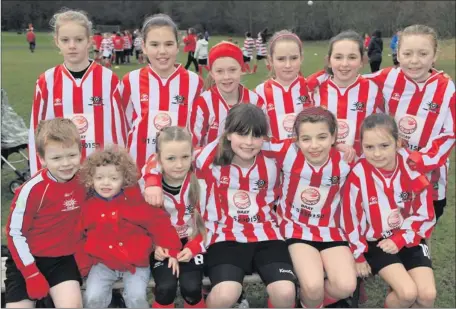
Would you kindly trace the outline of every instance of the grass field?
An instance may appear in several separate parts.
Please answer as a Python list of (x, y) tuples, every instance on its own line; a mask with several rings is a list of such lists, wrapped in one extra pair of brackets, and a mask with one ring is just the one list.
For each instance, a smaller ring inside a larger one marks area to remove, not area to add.
[[(1, 87), (7, 91), (10, 103), (16, 112), (29, 124), (30, 115), (35, 83), (38, 76), (47, 69), (62, 62), (62, 58), (53, 44), (51, 33), (37, 33), (37, 47), (34, 54), (30, 53), (24, 35), (19, 35), (15, 33), (2, 33), (2, 54), (1, 60), (2, 74)], [(450, 172), (448, 191), (448, 206), (433, 235), (432, 244), (432, 254), (438, 293), (436, 307), (456, 307), (455, 278), (455, 177), (454, 169), (455, 157), (453, 150), (452, 163), (452, 168)], [(324, 56), (327, 52), (327, 41), (319, 42), (304, 42), (304, 59), (302, 72), (306, 76), (322, 68), (324, 64)], [(455, 39), (441, 42), (439, 54), (440, 57), (435, 67), (446, 72), (455, 80)], [(12, 195), (9, 191), (8, 184), (16, 176), (6, 166), (2, 171), (2, 219), (2, 243), (5, 243), (5, 236), (4, 227), (8, 214)], [(369, 300), (364, 306), (369, 307), (382, 307), (387, 287), (377, 278), (367, 280)], [(263, 307), (266, 303), (266, 295), (262, 286), (247, 286), (247, 294), (251, 307)], [(256, 74), (243, 76), (243, 84), (251, 90), (267, 78), (267, 72), (262, 62)], [(133, 58), (132, 63), (113, 70), (121, 77), (127, 72), (140, 67)], [(382, 67), (392, 64), (391, 57), (388, 57), (389, 47), (389, 39), (384, 39), (385, 48)], [(185, 64), (187, 55), (181, 52), (178, 56), (178, 62)], [(214, 37), (208, 42), (212, 45), (226, 38), (222, 37)], [(232, 38), (242, 44), (243, 38)], [(363, 72), (368, 72), (370, 68), (366, 67)]]

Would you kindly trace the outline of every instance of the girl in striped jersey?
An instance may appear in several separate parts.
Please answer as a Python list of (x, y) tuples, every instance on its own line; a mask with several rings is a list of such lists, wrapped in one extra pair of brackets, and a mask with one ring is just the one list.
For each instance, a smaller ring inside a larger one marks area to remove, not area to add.
[(177, 27), (170, 17), (164, 14), (157, 14), (146, 19), (142, 27), (143, 51), (151, 63), (140, 69), (127, 73), (123, 78), (123, 90), (122, 97), (129, 129), (127, 142), (127, 146), (131, 155), (136, 162), (140, 171), (148, 158), (155, 152), (157, 132), (164, 127), (175, 125), (186, 128), (189, 116), (189, 111), (196, 97), (200, 95), (203, 84), (202, 80), (196, 73), (188, 71), (178, 63), (176, 66), (176, 57), (179, 50)]
[(361, 142), (365, 158), (360, 159), (348, 177), (343, 192), (342, 227), (346, 233), (355, 259), (358, 277), (366, 277), (371, 273), (380, 275), (391, 288), (385, 300), (385, 307), (399, 308), (418, 307), (433, 308), (436, 293), (435, 282), (428, 248), (424, 240), (429, 238), (435, 224), (435, 217), (432, 201), (432, 187), (424, 175), (410, 169), (406, 162), (410, 155), (405, 149), (400, 148), (398, 128), (393, 118), (384, 114), (373, 114), (365, 119), (360, 132)]
[(268, 59), (272, 66), (272, 77), (265, 82), (256, 87), (255, 92), (263, 99), (264, 103), (260, 106), (269, 119), (270, 130), (269, 135), (276, 140), (282, 140), (292, 137), (293, 133), (293, 125), (297, 114), (310, 104), (307, 84), (305, 79), (300, 74), (301, 65), (303, 58), (302, 43), (298, 36), (287, 30), (283, 30), (274, 34), (269, 44), (269, 54)]
[(256, 60), (253, 69), (252, 73), (256, 73), (258, 66), (258, 62), (262, 60), (263, 59), (265, 60), (265, 64), (268, 71), (270, 70), (270, 65), (267, 60), (267, 45), (266, 47), (267, 41), (267, 33), (266, 29), (258, 33), (258, 37), (255, 42), (256, 52)]
[(345, 31), (332, 38), (329, 43), (329, 50), (327, 58), (327, 71), (330, 76), (318, 86), (315, 83), (313, 88), (310, 88), (312, 100), (316, 106), (321, 106), (331, 111), (337, 118), (338, 125), (337, 148), (343, 152), (346, 159), (350, 161), (361, 154), (361, 149), (359, 141), (359, 129), (364, 118), (375, 112), (382, 111), (383, 107), (383, 100), (382, 93), (374, 82), (360, 76), (359, 73), (363, 66), (363, 60), (364, 50), (362, 37), (357, 33), (353, 31)]
[(106, 67), (111, 67), (111, 63), (114, 47), (113, 42), (111, 38), (109, 33), (105, 33), (103, 39), (101, 43), (101, 51), (100, 49), (103, 61), (102, 59), (102, 64)]
[[(349, 297), (356, 288), (356, 275), (354, 262), (343, 231), (339, 227), (340, 215), (340, 191), (350, 170), (350, 165), (343, 161), (342, 154), (332, 146), (336, 142), (337, 130), (337, 122), (335, 116), (329, 111), (320, 107), (308, 107), (298, 114), (294, 126), (296, 140), (289, 139), (276, 143), (265, 144), (265, 148), (269, 147), (283, 173), (282, 191), (278, 206), (279, 227), (282, 234), (286, 239), (293, 263), (295, 271), (300, 283), (301, 304), (304, 308), (311, 307), (319, 308), (334, 303), (338, 300)], [(323, 278), (326, 270), (327, 280)]]
[(398, 125), (400, 137), (405, 141), (408, 148), (412, 153), (409, 158), (408, 163), (412, 169), (422, 173), (426, 173), (434, 189), (433, 196), (437, 220), (443, 214), (443, 210), (446, 203), (446, 191), (448, 179), (449, 160), (448, 158), (455, 143), (455, 129), (456, 107), (455, 85), (453, 81), (441, 71), (436, 71), (433, 66), (437, 58), (437, 34), (431, 27), (420, 25), (406, 27), (399, 36), (397, 57), (400, 64), (399, 68), (391, 67), (366, 76), (376, 82), (383, 91), (386, 112), (394, 117)]
[[(223, 135), (200, 150), (195, 159), (196, 172), (199, 178), (203, 179), (207, 190), (206, 203), (200, 203), (201, 211), (208, 234), (206, 243), (202, 242), (201, 248), (209, 246), (206, 256), (209, 277), (213, 287), (206, 301), (208, 307), (230, 307), (238, 300), (242, 290), (242, 284), (244, 276), (255, 271), (259, 273), (266, 285), (269, 296), (268, 307), (293, 307), (295, 296), (294, 277), (291, 260), (285, 243), (277, 226), (275, 213), (273, 209), (279, 190), (279, 172), (274, 160), (265, 157), (261, 151), (263, 140), (267, 133), (267, 121), (261, 110), (252, 104), (238, 104), (229, 110)], [(151, 192), (149, 200), (156, 205), (161, 203), (161, 188), (154, 187), (157, 191)], [(157, 186), (157, 178), (150, 175), (145, 177), (147, 183)]]
[(250, 68), (248, 63), (252, 60), (254, 48), (255, 48), (255, 40), (251, 37), (251, 33), (246, 31), (245, 36), (244, 45), (242, 51), (243, 49), (243, 55), (244, 65), (242, 69), (243, 72), (252, 73), (254, 72), (250, 72)]
[(82, 160), (97, 148), (101, 148), (110, 143), (124, 145), (126, 138), (126, 128), (125, 115), (121, 103), (118, 78), (112, 71), (101, 66), (89, 58), (89, 49), (91, 45), (91, 34), (92, 24), (83, 11), (66, 10), (55, 14), (51, 22), (55, 31), (55, 42), (64, 57), (64, 63), (50, 69), (43, 73), (37, 80), (31, 118), (29, 141), (30, 168), (32, 175), (41, 168), (36, 152), (35, 145), (34, 132), (40, 120), (50, 119), (59, 117), (71, 119), (78, 128), (81, 135), (82, 149)]
[(257, 105), (263, 103), (258, 95), (240, 84), (242, 69), (244, 63), (241, 49), (232, 43), (228, 42), (222, 42), (212, 47), (208, 55), (210, 72), (207, 78), (207, 90), (197, 99), (192, 107), (189, 125), (191, 131), (193, 135), (193, 144), (196, 146), (203, 146), (215, 140), (222, 134), (225, 120), (230, 109), (235, 105), (239, 103), (251, 103)]
[[(146, 182), (145, 199), (151, 204), (155, 204), (149, 191), (152, 185), (157, 185), (165, 190), (163, 203), (164, 207), (171, 217), (171, 222), (178, 232), (184, 249), (178, 254), (179, 266), (179, 274), (178, 279), (163, 261), (168, 258), (168, 254), (162, 248), (157, 247), (154, 255), (151, 259), (151, 269), (156, 282), (154, 308), (174, 308), (174, 300), (176, 296), (177, 283), (179, 282), (181, 294), (184, 299), (184, 308), (204, 308), (205, 304), (202, 295), (203, 257), (200, 252), (205, 251), (204, 244), (206, 232), (199, 210), (200, 199), (204, 200), (205, 190), (200, 190), (200, 185), (191, 167), (193, 150), (191, 134), (184, 128), (174, 126), (164, 128), (157, 137), (157, 153), (150, 157), (144, 169), (144, 178)], [(154, 183), (153, 179), (157, 168), (161, 168), (162, 176), (161, 183)], [(204, 197), (199, 197), (201, 192)], [(201, 187), (205, 188), (203, 182)], [(160, 167), (156, 166), (159, 162)]]

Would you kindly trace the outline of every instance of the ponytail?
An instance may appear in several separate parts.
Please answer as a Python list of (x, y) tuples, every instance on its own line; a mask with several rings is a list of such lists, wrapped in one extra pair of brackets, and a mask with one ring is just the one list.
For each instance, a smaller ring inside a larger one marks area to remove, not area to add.
[(200, 188), (198, 180), (194, 172), (192, 170), (190, 177), (190, 185), (189, 198), (190, 204), (194, 206), (193, 217), (193, 232), (190, 238), (193, 239), (199, 234), (201, 234), (203, 238), (204, 244), (207, 239), (207, 232), (205, 226), (204, 221), (199, 211), (197, 206), (200, 205)]

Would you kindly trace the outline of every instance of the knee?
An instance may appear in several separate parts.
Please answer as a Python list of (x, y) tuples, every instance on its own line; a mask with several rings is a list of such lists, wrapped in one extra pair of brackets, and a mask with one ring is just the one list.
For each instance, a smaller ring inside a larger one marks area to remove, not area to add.
[(103, 308), (110, 304), (108, 304), (108, 296), (103, 293), (99, 292), (101, 291), (96, 291), (86, 290), (83, 297), (84, 308)]
[(419, 290), (418, 293), (416, 300), (419, 304), (425, 307), (433, 307), (436, 297), (437, 292), (435, 287), (433, 286), (431, 287), (427, 287)]
[(230, 285), (223, 285), (223, 286), (219, 284), (214, 287), (211, 291), (208, 297), (211, 301), (210, 300), (211, 307), (230, 307), (234, 305), (239, 298), (242, 292), (242, 286), (239, 285), (239, 287)]
[(400, 289), (396, 292), (398, 297), (401, 301), (405, 303), (412, 304), (416, 301), (418, 293), (417, 288), (415, 284), (411, 284), (407, 285), (402, 285)]
[(184, 298), (185, 302), (191, 305), (198, 303), (201, 300), (202, 296), (202, 282), (200, 281), (190, 281), (185, 283), (181, 282), (180, 283), (180, 289), (182, 297)]
[(156, 282), (155, 293), (155, 301), (162, 305), (167, 305), (173, 303), (176, 296), (177, 285), (177, 281), (164, 281), (160, 282)]
[(337, 291), (337, 295), (333, 295), (341, 299), (347, 298), (347, 297), (351, 296), (356, 289), (357, 282), (355, 276), (352, 277), (350, 276), (346, 278), (336, 278), (335, 280), (331, 280), (329, 281), (331, 285), (334, 289), (334, 291)]
[(294, 307), (295, 302), (296, 298), (296, 289), (294, 283), (289, 281), (283, 282), (277, 282), (270, 284), (267, 288), (268, 293), (271, 303), (276, 307)]
[(301, 291), (307, 299), (314, 301), (318, 300), (323, 299), (324, 295), (324, 282), (315, 281), (307, 282), (301, 284)]

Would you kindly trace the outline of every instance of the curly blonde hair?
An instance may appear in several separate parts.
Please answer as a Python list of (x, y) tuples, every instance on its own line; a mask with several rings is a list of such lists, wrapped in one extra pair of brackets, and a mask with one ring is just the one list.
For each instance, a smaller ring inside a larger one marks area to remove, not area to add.
[(139, 176), (138, 168), (133, 160), (125, 148), (115, 145), (106, 147), (102, 150), (98, 150), (92, 153), (84, 162), (80, 171), (80, 177), (81, 181), (89, 191), (89, 193), (93, 192), (93, 179), (97, 167), (110, 165), (114, 165), (121, 173), (124, 180), (123, 187), (128, 187), (137, 184)]

